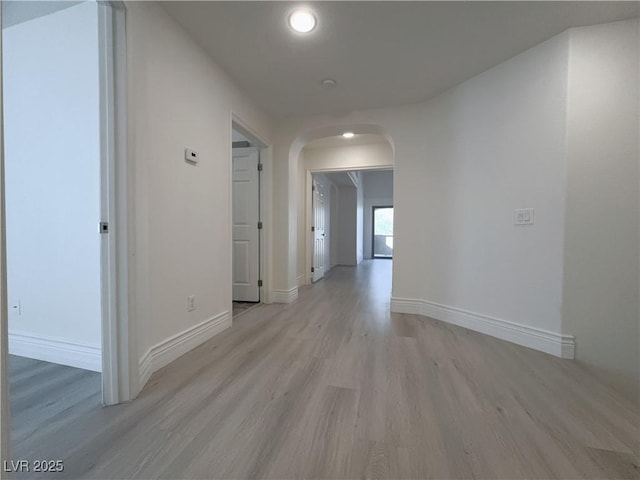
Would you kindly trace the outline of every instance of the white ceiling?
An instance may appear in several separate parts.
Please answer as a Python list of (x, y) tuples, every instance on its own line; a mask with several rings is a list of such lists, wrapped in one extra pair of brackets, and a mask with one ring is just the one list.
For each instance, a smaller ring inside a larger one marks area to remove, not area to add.
[(335, 185), (338, 187), (355, 187), (353, 180), (349, 176), (347, 172), (331, 172), (325, 174), (328, 179)]
[(359, 134), (350, 139), (345, 138), (341, 135), (321, 138), (310, 142), (305, 145), (304, 149), (328, 148), (335, 147), (342, 147), (359, 145), (382, 144), (388, 144), (388, 141), (382, 135), (370, 134)]
[[(351, 110), (419, 102), (427, 99), (571, 27), (612, 21), (639, 16), (639, 2), (406, 2), (395, 1), (353, 2), (316, 2), (307, 4), (316, 14), (319, 26), (308, 35), (295, 34), (286, 25), (288, 13), (299, 4), (292, 2), (233, 2), (178, 1), (160, 3), (210, 54), (223, 69), (267, 112), (278, 117), (318, 114), (344, 114)], [(326, 77), (334, 78), (338, 85), (332, 90), (323, 89), (319, 83)]]

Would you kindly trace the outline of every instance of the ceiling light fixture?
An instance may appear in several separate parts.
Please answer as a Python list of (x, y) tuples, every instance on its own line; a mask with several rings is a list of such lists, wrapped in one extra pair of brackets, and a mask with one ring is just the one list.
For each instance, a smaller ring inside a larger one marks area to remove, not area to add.
[(302, 33), (309, 33), (315, 28), (316, 24), (316, 19), (314, 15), (310, 12), (306, 10), (295, 10), (289, 17), (289, 24), (292, 29), (297, 32)]
[(334, 79), (328, 78), (321, 81), (322, 88), (323, 87), (329, 89), (333, 88), (336, 86), (336, 82)]
[(349, 139), (354, 137), (356, 135), (352, 132), (344, 132), (342, 135), (344, 138)]

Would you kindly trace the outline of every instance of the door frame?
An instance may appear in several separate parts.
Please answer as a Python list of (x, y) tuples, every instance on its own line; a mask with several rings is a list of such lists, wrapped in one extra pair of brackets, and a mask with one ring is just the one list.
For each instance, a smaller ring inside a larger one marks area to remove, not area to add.
[[(311, 230), (313, 220), (312, 203), (312, 174), (319, 174), (334, 173), (356, 171), (361, 172), (383, 170), (393, 170), (395, 165), (373, 165), (369, 166), (322, 168), (305, 169), (304, 204), (304, 218), (305, 222), (304, 239), (304, 246), (305, 270), (303, 280), (305, 285), (313, 284), (311, 272), (313, 249), (313, 237)], [(333, 247), (330, 244), (330, 253)], [(333, 235), (333, 229), (331, 229), (331, 235)]]
[(135, 273), (133, 269), (133, 246), (135, 242), (135, 233), (133, 192), (134, 168), (128, 157), (127, 143), (128, 125), (127, 80), (126, 21), (126, 8), (123, 1), (98, 1), (100, 68), (101, 189), (101, 222), (109, 223), (109, 234), (102, 235), (101, 250), (102, 324), (102, 382), (103, 404), (108, 406), (134, 399), (139, 390), (137, 345), (134, 325), (131, 321), (135, 304)]
[(372, 208), (371, 219), (371, 259), (386, 259), (393, 260), (393, 255), (389, 257), (383, 256), (375, 256), (375, 249), (374, 251), (375, 243), (375, 211), (378, 209), (386, 209), (390, 208), (392, 209), (395, 207), (392, 205), (372, 205), (371, 210)]
[(231, 110), (229, 119), (228, 142), (228, 195), (229, 201), (228, 222), (229, 230), (228, 235), (229, 255), (227, 267), (228, 275), (228, 310), (232, 318), (233, 304), (232, 294), (233, 274), (232, 252), (233, 246), (233, 175), (232, 167), (233, 157), (232, 137), (235, 129), (254, 143), (259, 153), (259, 162), (263, 165), (259, 180), (259, 220), (264, 226), (259, 232), (258, 238), (259, 246), (259, 277), (262, 281), (262, 286), (259, 291), (260, 303), (271, 303), (272, 270), (272, 258), (270, 254), (272, 247), (272, 238), (273, 234), (271, 205), (272, 197), (272, 147), (268, 139), (260, 134), (236, 113)]
[[(101, 325), (102, 347), (102, 382), (103, 404), (110, 405), (130, 400), (136, 396), (138, 386), (137, 353), (131, 312), (135, 301), (134, 274), (129, 261), (134, 243), (133, 194), (133, 167), (127, 158), (127, 118), (130, 113), (127, 109), (126, 94), (127, 87), (126, 20), (126, 7), (122, 1), (98, 1), (100, 108), (100, 170), (101, 174), (100, 219), (96, 219), (96, 230), (99, 222), (109, 222), (109, 233), (103, 236), (101, 243)], [(10, 452), (10, 425), (8, 359), (8, 318), (6, 252), (4, 133), (2, 66), (2, 34), (0, 34), (0, 428), (0, 459), (8, 461)], [(0, 7), (0, 22), (3, 16)]]
[[(3, 80), (3, 48), (2, 44), (3, 36), (2, 30), (0, 27), (0, 461), (4, 462), (10, 459), (9, 438), (11, 420), (10, 419), (8, 383), (8, 313), (7, 290), (6, 249), (5, 206), (5, 195), (4, 135)], [(0, 26), (2, 22), (2, 7), (0, 3)]]

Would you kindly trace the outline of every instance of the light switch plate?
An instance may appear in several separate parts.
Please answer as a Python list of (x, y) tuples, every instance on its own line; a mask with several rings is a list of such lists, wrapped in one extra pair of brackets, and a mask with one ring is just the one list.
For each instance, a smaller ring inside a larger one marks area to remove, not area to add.
[(530, 225), (534, 224), (534, 208), (526, 208), (524, 209), (518, 209), (514, 210), (514, 224), (519, 226), (520, 225)]

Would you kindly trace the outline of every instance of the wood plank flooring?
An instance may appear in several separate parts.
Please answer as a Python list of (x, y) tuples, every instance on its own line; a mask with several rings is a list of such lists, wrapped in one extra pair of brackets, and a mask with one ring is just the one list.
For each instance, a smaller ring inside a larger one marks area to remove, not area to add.
[(22, 357), (9, 355), (9, 364), (11, 416), (11, 434), (12, 452), (21, 454), (24, 459), (37, 454), (38, 446), (34, 439), (40, 438), (48, 433), (58, 432), (67, 425), (81, 419), (88, 413), (102, 408), (101, 377), (99, 373)]
[(319, 284), (301, 289), (298, 301), (288, 305), (261, 305), (238, 318), (232, 327), (155, 374), (136, 401), (115, 407), (68, 406), (78, 414), (52, 410), (45, 428), (17, 427), (14, 457), (64, 459), (66, 472), (53, 478), (223, 478), (227, 479), (352, 478), (639, 478), (639, 409), (600, 383), (587, 367), (424, 317), (389, 313), (392, 261), (367, 261), (359, 267), (336, 267)]

